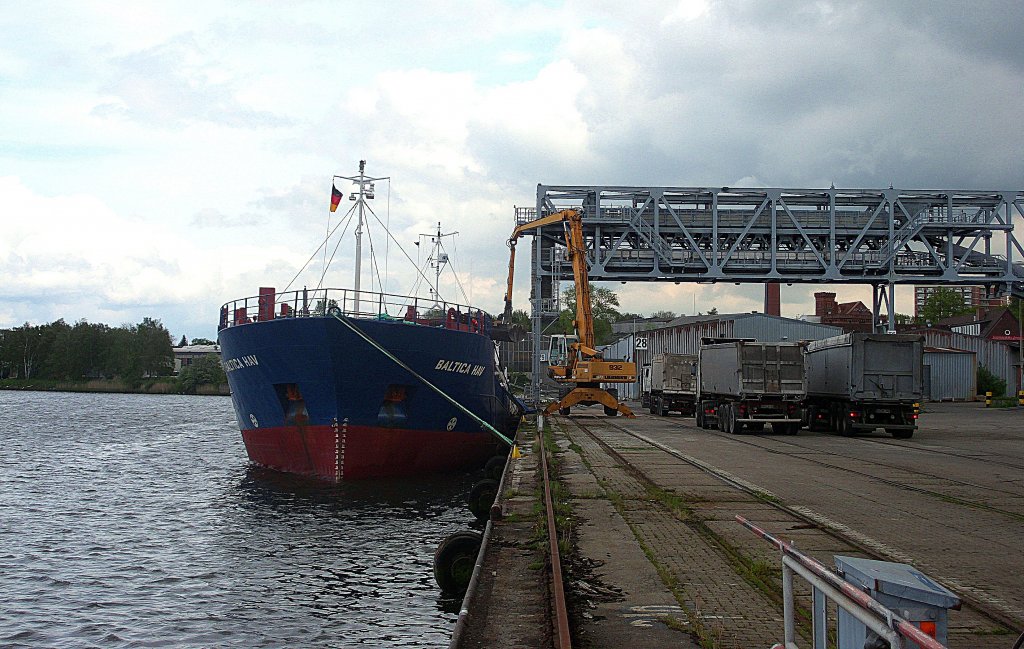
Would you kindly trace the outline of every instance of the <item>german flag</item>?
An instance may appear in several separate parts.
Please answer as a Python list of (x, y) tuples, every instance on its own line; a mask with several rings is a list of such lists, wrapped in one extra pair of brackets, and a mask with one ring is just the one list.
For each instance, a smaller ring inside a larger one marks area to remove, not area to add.
[(336, 211), (342, 198), (343, 198), (344, 194), (337, 189), (334, 185), (332, 180), (332, 194), (331, 199), (330, 210), (332, 213)]

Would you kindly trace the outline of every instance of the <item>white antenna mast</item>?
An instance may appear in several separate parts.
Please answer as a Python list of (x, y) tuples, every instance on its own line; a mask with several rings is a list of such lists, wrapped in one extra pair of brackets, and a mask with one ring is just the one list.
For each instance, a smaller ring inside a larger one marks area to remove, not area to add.
[(447, 253), (442, 251), (442, 241), (444, 237), (453, 237), (459, 233), (456, 231), (445, 233), (441, 233), (441, 223), (438, 221), (436, 233), (426, 234), (420, 234), (420, 237), (430, 237), (432, 248), (428, 261), (430, 265), (435, 271), (435, 283), (430, 289), (431, 296), (436, 303), (440, 300), (439, 291), (439, 278), (444, 266), (449, 263), (449, 258)]
[(358, 314), (360, 306), (360, 292), (362, 245), (361, 241), (364, 223), (364, 210), (366, 206), (366, 201), (374, 199), (374, 182), (382, 180), (390, 180), (390, 177), (369, 177), (365, 175), (365, 160), (359, 160), (359, 175), (354, 177), (336, 176), (335, 177), (351, 181), (358, 189), (350, 194), (350, 200), (357, 202), (357, 226), (354, 233), (356, 242), (355, 252), (354, 281), (354, 312)]

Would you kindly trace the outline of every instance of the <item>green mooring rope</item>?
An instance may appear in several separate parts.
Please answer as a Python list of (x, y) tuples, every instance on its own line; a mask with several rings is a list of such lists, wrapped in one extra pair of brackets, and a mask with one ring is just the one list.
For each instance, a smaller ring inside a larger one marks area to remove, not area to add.
[(465, 413), (491, 433), (510, 446), (514, 445), (513, 440), (505, 436), (495, 428), (415, 371), (367, 335), (357, 327), (339, 315), (332, 313), (333, 317), (387, 357)]

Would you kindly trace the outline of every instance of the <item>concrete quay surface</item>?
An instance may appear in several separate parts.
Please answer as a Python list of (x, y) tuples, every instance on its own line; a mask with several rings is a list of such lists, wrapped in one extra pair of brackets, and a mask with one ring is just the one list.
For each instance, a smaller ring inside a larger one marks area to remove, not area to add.
[[(557, 478), (570, 511), (566, 523), (571, 543), (563, 559), (575, 647), (678, 647), (767, 648), (783, 639), (780, 557), (776, 549), (735, 522), (740, 514), (832, 568), (834, 555), (863, 556), (910, 563), (964, 598), (963, 609), (950, 612), (950, 648), (1010, 649), (1024, 627), (1024, 409), (986, 409), (982, 404), (925, 403), (918, 430), (912, 439), (896, 440), (881, 431), (848, 439), (832, 433), (801, 430), (797, 436), (766, 434), (733, 435), (695, 427), (693, 418), (652, 416), (631, 403), (637, 419), (606, 418), (598, 407), (574, 409), (571, 416), (548, 419), (557, 447)], [(459, 646), (552, 647), (547, 585), (540, 570), (528, 570), (525, 555), (483, 571), (480, 590), (488, 595), (469, 626), (482, 643)], [(519, 477), (516, 490), (506, 489), (502, 505), (515, 516), (494, 526), (494, 547), (528, 553), (537, 568), (536, 515), (526, 512), (536, 505), (532, 453), (508, 468)], [(547, 633), (503, 641), (509, 617), (522, 613), (525, 626), (543, 627)], [(797, 578), (798, 602), (807, 607), (809, 588)], [(532, 586), (524, 589), (522, 573), (533, 572)], [(803, 646), (809, 646), (807, 624), (802, 622)], [(484, 613), (501, 608), (504, 618)]]

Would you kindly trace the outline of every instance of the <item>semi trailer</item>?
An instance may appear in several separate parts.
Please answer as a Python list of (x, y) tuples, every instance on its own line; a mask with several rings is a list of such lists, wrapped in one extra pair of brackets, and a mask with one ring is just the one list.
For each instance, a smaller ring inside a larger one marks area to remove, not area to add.
[(696, 389), (696, 370), (697, 356), (688, 354), (665, 354), (654, 355), (651, 366), (644, 368), (641, 399), (642, 404), (647, 406), (650, 413), (665, 416), (673, 410), (685, 416), (695, 415)]
[(801, 403), (807, 394), (801, 345), (795, 343), (771, 343), (742, 340), (705, 339), (699, 349), (697, 369), (696, 423), (703, 428), (716, 427), (728, 433), (757, 432), (764, 430), (765, 424), (771, 424), (773, 432), (796, 434), (801, 426)]
[(923, 395), (923, 335), (848, 333), (842, 335), (811, 342), (806, 346), (804, 358), (808, 389), (804, 405), (806, 423), (809, 429), (831, 429), (848, 436), (882, 427), (895, 438), (910, 438), (916, 429), (920, 401)]

